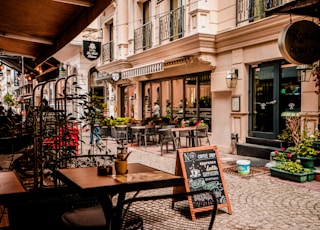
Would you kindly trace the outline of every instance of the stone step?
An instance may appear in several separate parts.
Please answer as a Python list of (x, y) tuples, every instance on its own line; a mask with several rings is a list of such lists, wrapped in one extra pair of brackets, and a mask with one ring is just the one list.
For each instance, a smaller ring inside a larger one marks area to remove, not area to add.
[(261, 145), (265, 146), (269, 146), (277, 148), (281, 148), (283, 145), (283, 141), (276, 139), (269, 139), (254, 137), (246, 137), (246, 143), (251, 144)]
[(270, 155), (271, 151), (277, 150), (281, 150), (281, 148), (277, 148), (272, 146), (262, 145), (257, 144), (245, 143), (241, 144), (237, 143), (237, 155), (239, 155), (253, 157), (265, 159), (270, 159)]

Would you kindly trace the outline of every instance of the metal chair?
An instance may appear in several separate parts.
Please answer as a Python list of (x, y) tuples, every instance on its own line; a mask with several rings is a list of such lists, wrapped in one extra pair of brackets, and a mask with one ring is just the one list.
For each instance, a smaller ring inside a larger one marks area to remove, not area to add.
[[(111, 222), (111, 230), (117, 230), (140, 229), (146, 230), (153, 229), (169, 229), (212, 229), (217, 211), (218, 207), (218, 203), (213, 191), (205, 191), (201, 191), (151, 196), (136, 197), (125, 200), (119, 203), (114, 210), (113, 216)], [(189, 203), (193, 195), (200, 197), (206, 197), (206, 201), (208, 201), (208, 211), (200, 212), (196, 213), (196, 218), (194, 222), (191, 218), (191, 215)]]
[(201, 140), (202, 139), (206, 139), (206, 143), (207, 142), (209, 146), (210, 144), (210, 142), (208, 134), (208, 126), (197, 126), (195, 131), (194, 129), (194, 132), (192, 136), (190, 136), (190, 140), (192, 141), (192, 139), (195, 140), (195, 144), (196, 146), (200, 146), (202, 145)]
[(156, 139), (157, 134), (156, 133), (156, 129), (154, 125), (150, 126), (146, 126), (144, 130), (143, 128), (143, 131), (139, 133), (141, 141), (140, 143), (140, 145), (142, 141), (144, 145), (147, 146), (147, 143), (151, 141), (154, 143), (158, 142), (157, 141), (157, 137)]
[(127, 144), (128, 142), (128, 138), (129, 140), (128, 133), (128, 125), (123, 125), (119, 126), (115, 126), (115, 127), (117, 134), (116, 140), (118, 141), (121, 140), (126, 140)]
[(190, 147), (191, 143), (190, 145), (191, 141), (190, 142), (191, 132), (188, 130), (183, 130), (185, 131), (179, 131), (179, 148), (183, 147), (181, 145), (181, 139), (184, 138), (185, 138), (186, 147)]
[(161, 157), (163, 154), (163, 145), (166, 145), (166, 150), (168, 153), (168, 144), (171, 143), (172, 143), (173, 147), (173, 150), (176, 150), (177, 148), (176, 144), (176, 140), (172, 133), (170, 129), (160, 129), (158, 130), (160, 146), (161, 150)]
[[(90, 229), (94, 230), (107, 229), (106, 219), (102, 208), (99, 202), (97, 197), (88, 195), (80, 194), (70, 187), (65, 185), (57, 180), (55, 182), (56, 187), (65, 203), (66, 211), (62, 214), (61, 218), (63, 225), (69, 229)], [(89, 167), (93, 167), (102, 165), (106, 164), (110, 161), (116, 156), (113, 155), (102, 154), (98, 155), (86, 155), (66, 157), (59, 160), (57, 164), (56, 168), (68, 168)]]

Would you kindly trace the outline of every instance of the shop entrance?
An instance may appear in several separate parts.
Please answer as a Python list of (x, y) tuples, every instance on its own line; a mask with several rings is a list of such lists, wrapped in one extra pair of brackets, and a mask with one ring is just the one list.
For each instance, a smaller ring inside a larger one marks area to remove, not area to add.
[(300, 82), (298, 80), (296, 70), (296, 66), (289, 64), (284, 61), (277, 61), (275, 62), (263, 63), (259, 65), (251, 67), (251, 86), (252, 90), (250, 106), (250, 136), (272, 139), (275, 139), (280, 132), (285, 128), (285, 117), (298, 115), (301, 107)]

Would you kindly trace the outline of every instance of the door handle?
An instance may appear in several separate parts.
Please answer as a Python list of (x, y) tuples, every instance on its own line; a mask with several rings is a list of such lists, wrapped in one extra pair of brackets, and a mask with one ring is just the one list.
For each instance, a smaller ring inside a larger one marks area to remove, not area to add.
[(276, 104), (277, 101), (276, 100), (272, 100), (274, 101), (266, 102), (266, 104), (273, 104), (271, 105)]

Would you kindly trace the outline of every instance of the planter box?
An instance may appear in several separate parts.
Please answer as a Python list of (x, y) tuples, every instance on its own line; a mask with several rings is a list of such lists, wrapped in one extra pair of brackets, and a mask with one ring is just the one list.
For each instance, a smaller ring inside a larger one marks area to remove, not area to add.
[(271, 176), (272, 176), (293, 181), (300, 182), (313, 181), (315, 178), (315, 172), (297, 173), (291, 173), (286, 171), (280, 170), (272, 167), (270, 168)]

